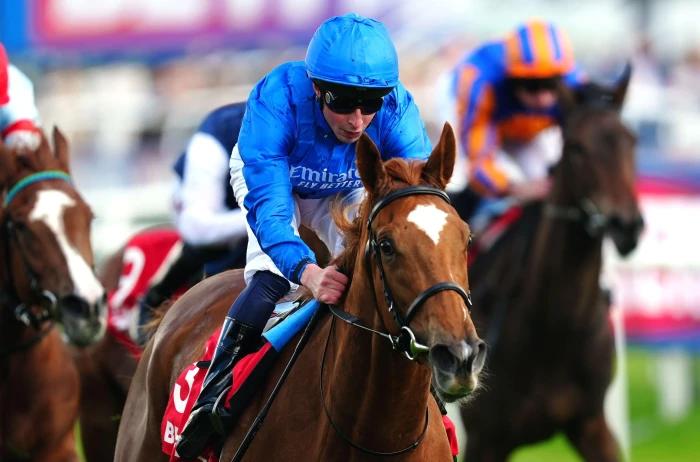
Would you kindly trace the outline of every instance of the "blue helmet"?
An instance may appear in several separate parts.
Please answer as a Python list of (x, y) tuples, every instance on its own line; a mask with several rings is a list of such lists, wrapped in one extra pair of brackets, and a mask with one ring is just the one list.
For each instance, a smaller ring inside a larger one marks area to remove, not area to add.
[(337, 84), (363, 88), (392, 88), (398, 84), (398, 60), (395, 48), (385, 27), (381, 22), (352, 13), (346, 15), (334, 17), (327, 20), (316, 30), (308, 46), (305, 61), (307, 72), (311, 79)]

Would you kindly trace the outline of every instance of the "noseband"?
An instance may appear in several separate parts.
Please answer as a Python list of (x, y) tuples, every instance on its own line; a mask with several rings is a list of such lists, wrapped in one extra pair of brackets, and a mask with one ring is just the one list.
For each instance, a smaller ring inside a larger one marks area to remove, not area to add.
[[(9, 306), (14, 305), (13, 312), (15, 319), (27, 327), (33, 327), (37, 332), (37, 336), (2, 353), (6, 354), (23, 350), (35, 344), (47, 333), (49, 329), (42, 329), (43, 324), (58, 319), (58, 297), (52, 292), (41, 288), (38, 276), (30, 265), (19, 241), (17, 228), (8, 212), (4, 225), (6, 237), (5, 242), (6, 266), (9, 282), (7, 292), (0, 290), (0, 302)], [(17, 194), (28, 186), (39, 182), (58, 179), (71, 183), (71, 178), (67, 173), (55, 170), (39, 172), (26, 176), (15, 184), (6, 195), (3, 203), (4, 209), (8, 207)], [(30, 295), (29, 299), (23, 301), (17, 293), (14, 272), (11, 267), (11, 241), (15, 244), (21, 256), (24, 268), (29, 284)], [(32, 309), (36, 307), (40, 309)]]
[(607, 229), (610, 219), (600, 211), (596, 204), (590, 199), (584, 198), (578, 206), (565, 206), (555, 205), (550, 203), (546, 204), (544, 211), (545, 215), (551, 218), (565, 221), (580, 222), (584, 227), (588, 235), (593, 238), (602, 236)]

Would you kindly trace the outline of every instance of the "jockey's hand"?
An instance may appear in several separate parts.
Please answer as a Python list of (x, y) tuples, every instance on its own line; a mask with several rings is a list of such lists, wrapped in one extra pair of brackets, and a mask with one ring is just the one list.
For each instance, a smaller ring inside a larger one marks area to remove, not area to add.
[(338, 270), (336, 266), (329, 266), (325, 268), (320, 268), (317, 264), (310, 263), (305, 268), (300, 279), (301, 284), (311, 291), (315, 299), (323, 303), (330, 304), (335, 304), (339, 302), (343, 295), (349, 280), (349, 278)]
[(522, 202), (544, 199), (548, 195), (551, 188), (551, 179), (548, 177), (544, 178), (511, 185), (509, 191), (509, 195)]

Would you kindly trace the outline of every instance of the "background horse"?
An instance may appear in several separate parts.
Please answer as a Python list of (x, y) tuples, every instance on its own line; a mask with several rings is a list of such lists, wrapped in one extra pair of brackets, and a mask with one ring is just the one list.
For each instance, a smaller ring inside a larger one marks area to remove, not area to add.
[[(404, 319), (428, 352), (417, 362), (409, 361), (381, 336), (357, 328), (324, 313), (290, 373), (244, 460), (374, 460), (376, 452), (406, 451), (391, 460), (412, 461), (450, 461), (451, 454), (440, 412), (430, 393), (431, 378), (441, 396), (453, 402), (474, 390), (486, 350), (469, 317), (466, 263), (469, 228), (440, 194), (452, 174), (456, 146), (451, 128), (446, 127), (438, 145), (426, 164), (395, 159), (383, 163), (375, 146), (365, 135), (357, 144), (357, 166), (368, 193), (354, 222), (341, 224), (349, 245), (338, 261), (340, 268), (352, 277), (343, 307), (363, 324), (383, 333), (399, 334), (397, 319)], [(169, 459), (161, 453), (160, 425), (170, 390), (182, 369), (200, 357), (205, 341), (221, 323), (231, 303), (244, 286), (241, 270), (211, 277), (188, 291), (169, 309), (144, 353), (130, 388), (120, 428), (115, 461), (137, 462)], [(258, 395), (242, 414), (223, 449), (221, 460), (229, 460), (277, 379), (292, 351), (286, 348)], [(383, 289), (389, 288), (396, 316), (389, 312)], [(363, 251), (368, 241), (372, 243), (366, 257)], [(320, 396), (321, 379), (325, 385), (325, 394)], [(417, 307), (408, 313), (407, 306)]]
[(0, 188), (3, 192), (4, 202), (0, 218), (0, 369), (0, 461), (77, 461), (73, 429), (77, 415), (79, 391), (78, 375), (67, 348), (54, 324), (60, 320), (67, 339), (77, 345), (86, 345), (99, 337), (104, 330), (104, 290), (92, 271), (93, 260), (90, 238), (91, 211), (72, 184), (69, 173), (68, 143), (58, 129), (53, 129), (54, 148), (53, 152), (44, 138), (36, 151), (11, 151), (0, 145)]
[(108, 294), (109, 317), (106, 335), (94, 345), (74, 352), (75, 360), (80, 376), (81, 391), (80, 398), (80, 423), (85, 459), (89, 462), (109, 461), (113, 459), (120, 417), (131, 381), (142, 349), (130, 337), (124, 322), (138, 312), (138, 304), (153, 277), (163, 273), (163, 269), (173, 261), (170, 257), (182, 246), (175, 230), (169, 229), (148, 229), (132, 237), (126, 245), (108, 257), (99, 270), (99, 278)]
[(479, 256), (471, 267), (475, 304), (474, 319), (480, 332), (486, 333), (489, 346), (488, 377), (480, 395), (463, 408), (462, 414), (467, 432), (466, 461), (503, 461), (518, 446), (541, 441), (561, 430), (586, 461), (618, 461), (618, 447), (604, 419), (603, 401), (612, 376), (613, 336), (608, 319), (608, 301), (599, 288), (603, 236), (611, 236), (620, 254), (626, 255), (634, 249), (643, 225), (635, 194), (635, 138), (620, 120), (620, 111), (629, 79), (629, 68), (614, 89), (589, 84), (564, 99), (565, 113), (563, 154), (552, 174), (553, 184), (551, 192), (545, 201), (524, 206), (521, 217), (490, 249)]

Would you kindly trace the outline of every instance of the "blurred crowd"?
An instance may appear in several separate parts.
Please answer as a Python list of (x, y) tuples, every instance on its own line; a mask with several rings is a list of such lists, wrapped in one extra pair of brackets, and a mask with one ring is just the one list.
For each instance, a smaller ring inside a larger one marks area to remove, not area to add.
[[(153, 222), (168, 221), (171, 208), (170, 187), (175, 178), (171, 167), (198, 123), (207, 112), (222, 104), (246, 99), (251, 87), (259, 78), (284, 61), (304, 58), (305, 48), (300, 44), (287, 47), (214, 48), (210, 50), (156, 57), (122, 55), (119, 59), (62, 61), (59, 66), (19, 60), (17, 64), (32, 78), (44, 127), (59, 125), (72, 143), (74, 175), (93, 203), (100, 220), (111, 214), (135, 227), (134, 221)], [(626, 62), (632, 62), (634, 72), (623, 115), (638, 135), (639, 166), (642, 173), (653, 173), (670, 166), (682, 165), (681, 172), (700, 170), (700, 132), (696, 128), (700, 122), (700, 38), (696, 44), (689, 42), (669, 53), (669, 44), (635, 32), (634, 8), (619, 9), (619, 2), (602, 0), (591, 3), (573, 19), (565, 6), (543, 1), (542, 11), (549, 11), (570, 34), (580, 66), (593, 80), (610, 81), (620, 73)], [(399, 52), (401, 80), (415, 97), (431, 137), (434, 141), (447, 116), (440, 92), (446, 73), (467, 53), (485, 40), (497, 38), (523, 18), (523, 7), (498, 17), (488, 14), (488, 2), (475, 2), (481, 9), (472, 6), (471, 22), (455, 29), (454, 20), (443, 27), (445, 14), (431, 16), (425, 5), (416, 11), (406, 7), (389, 22)], [(124, 202), (135, 205), (119, 215), (113, 206)], [(600, 24), (600, 31), (592, 31), (589, 24)]]
[[(166, 180), (170, 174), (168, 166), (180, 152), (195, 126), (205, 113), (220, 104), (244, 100), (256, 80), (279, 63), (292, 59), (303, 59), (304, 48), (281, 50), (222, 51), (202, 56), (187, 56), (156, 64), (140, 62), (120, 62), (89, 67), (54, 69), (35, 79), (38, 105), (45, 125), (57, 124), (66, 131), (74, 146), (74, 159), (80, 169), (105, 174), (98, 179), (91, 175), (84, 175), (86, 186), (111, 184), (132, 185)], [(584, 62), (585, 71), (593, 78), (605, 81), (615, 78), (626, 61), (631, 61), (634, 69), (630, 93), (625, 106), (625, 117), (638, 133), (641, 162), (648, 156), (661, 157), (669, 161), (700, 163), (700, 133), (695, 128), (700, 120), (700, 46), (691, 48), (676, 60), (665, 59), (654, 51), (653, 45), (648, 39), (641, 39), (635, 52), (629, 56), (619, 55), (616, 60)], [(463, 38), (431, 49), (401, 54), (401, 76), (404, 83), (415, 96), (431, 136), (437, 135), (445, 117), (437, 89), (441, 78), (477, 41)]]

